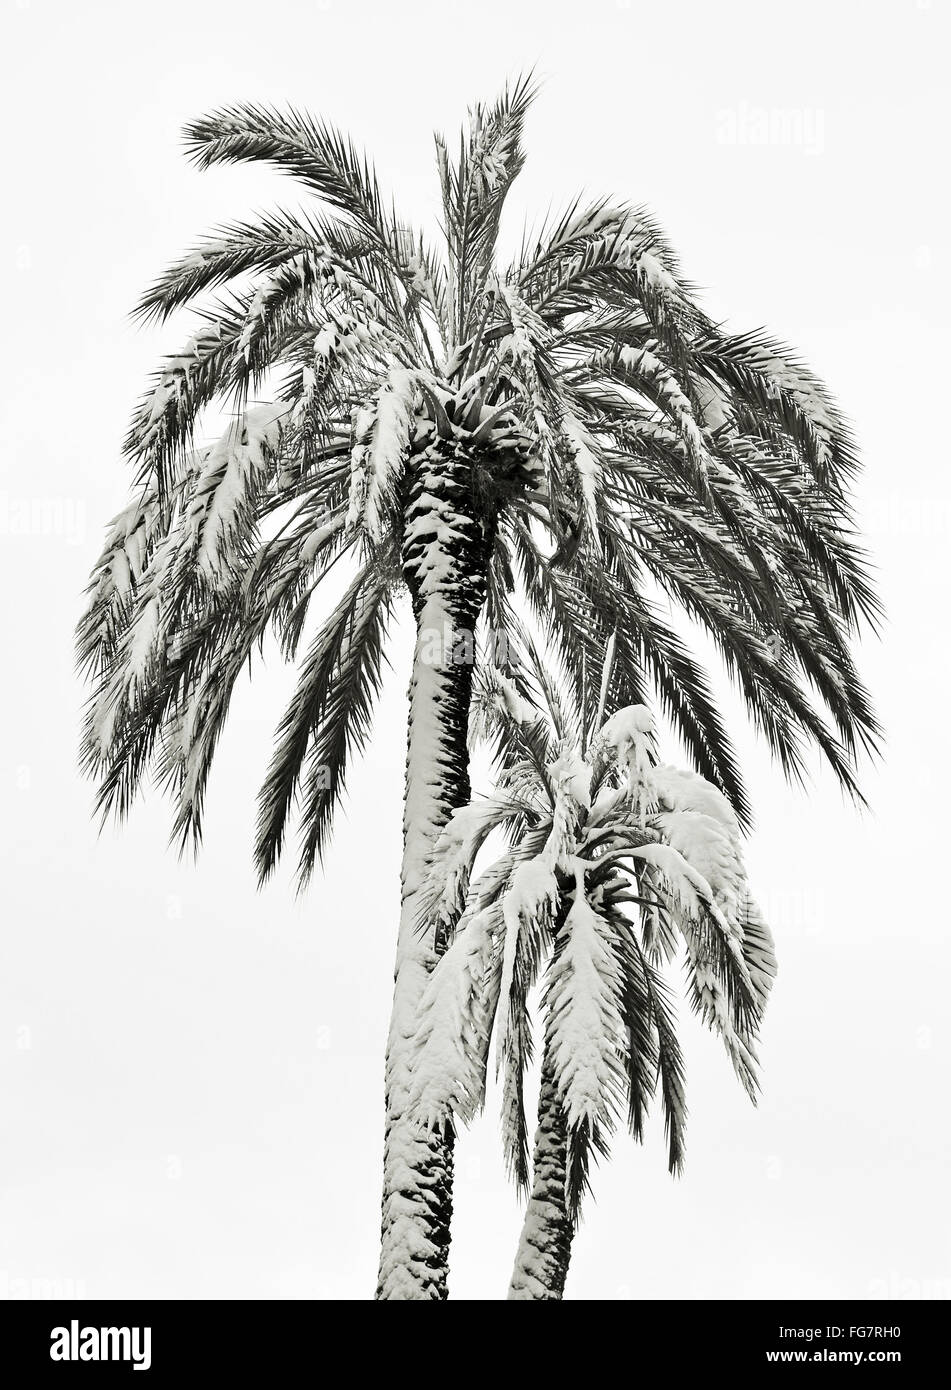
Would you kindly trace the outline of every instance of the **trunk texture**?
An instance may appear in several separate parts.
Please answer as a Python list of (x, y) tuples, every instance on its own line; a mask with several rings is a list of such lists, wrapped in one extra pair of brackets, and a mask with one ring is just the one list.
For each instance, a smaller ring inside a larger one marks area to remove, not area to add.
[(526, 1212), (508, 1295), (509, 1300), (562, 1300), (570, 1258), (573, 1230), (565, 1202), (567, 1149), (566, 1128), (554, 1084), (547, 1048), (543, 1058), (538, 1111), (538, 1126), (534, 1143), (532, 1192)]
[(381, 1256), (376, 1298), (383, 1300), (441, 1300), (446, 1298), (452, 1200), (452, 1135), (426, 1134), (406, 1113), (411, 1084), (411, 1044), (421, 992), (446, 942), (420, 930), (418, 900), (431, 846), (453, 810), (468, 802), (470, 796), (467, 735), (473, 671), (475, 626), (484, 601), (488, 560), (493, 537), (476, 514), (470, 460), (449, 441), (439, 440), (419, 456), (407, 488), (402, 562), (416, 619), (416, 643), (410, 692), (400, 924), (386, 1074), (386, 1119)]

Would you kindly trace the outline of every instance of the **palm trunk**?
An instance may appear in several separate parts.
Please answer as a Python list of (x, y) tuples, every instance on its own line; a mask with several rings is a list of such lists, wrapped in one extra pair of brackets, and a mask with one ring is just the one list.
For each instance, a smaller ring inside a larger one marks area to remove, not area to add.
[(467, 733), (474, 660), (474, 630), (485, 596), (488, 561), (493, 536), (475, 513), (470, 461), (439, 440), (420, 455), (407, 489), (402, 564), (412, 597), (417, 634), (410, 694), (402, 876), (402, 903), (386, 1074), (386, 1121), (381, 1254), (377, 1299), (436, 1300), (446, 1299), (452, 1199), (452, 1135), (424, 1134), (406, 1112), (411, 1083), (411, 1044), (419, 1000), (429, 974), (446, 942), (420, 930), (418, 901), (432, 844), (453, 810), (470, 800)]
[(533, 1186), (525, 1217), (508, 1295), (508, 1300), (562, 1300), (571, 1252), (573, 1226), (565, 1205), (567, 1148), (566, 1127), (553, 1080), (551, 1061), (547, 1047), (543, 1056), (538, 1112), (538, 1122), (533, 1155)]

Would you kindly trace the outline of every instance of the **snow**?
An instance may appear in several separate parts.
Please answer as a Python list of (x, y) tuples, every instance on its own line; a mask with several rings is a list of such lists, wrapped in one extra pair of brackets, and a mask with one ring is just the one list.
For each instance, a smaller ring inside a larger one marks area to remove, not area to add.
[(738, 906), (745, 882), (740, 829), (732, 808), (722, 792), (696, 773), (662, 764), (652, 769), (651, 777), (653, 797), (659, 809), (653, 819), (667, 841), (681, 852), (709, 884), (716, 900), (730, 923), (735, 923)]
[(559, 935), (564, 944), (551, 973), (547, 1005), (550, 1029), (548, 1043), (552, 1054), (557, 1088), (569, 1126), (601, 1124), (610, 1127), (613, 1122), (615, 1101), (621, 1088), (620, 1056), (624, 1045), (624, 1024), (618, 1004), (623, 980), (604, 922), (585, 897), (583, 867), (577, 867), (574, 901)]
[(772, 934), (759, 909), (745, 887), (738, 908), (738, 915), (743, 941), (743, 952), (750, 978), (760, 1005), (764, 1006), (777, 973), (777, 964)]
[(196, 542), (195, 559), (198, 568), (211, 583), (216, 583), (227, 570), (231, 543), (238, 529), (241, 510), (246, 506), (250, 487), (258, 481), (268, 463), (278, 450), (283, 430), (283, 421), (290, 409), (285, 403), (278, 403), (249, 410), (229, 427), (203, 458), (200, 475), (195, 485), (195, 498), (189, 512), (189, 527)]
[(754, 1102), (756, 1098), (756, 1084), (757, 1058), (752, 1045), (741, 1037), (733, 1023), (732, 1013), (725, 989), (717, 973), (701, 956), (695, 943), (688, 933), (687, 950), (691, 963), (700, 1014), (709, 1027), (721, 1037), (736, 1074), (747, 1093)]
[(243, 356), (246, 363), (250, 361), (251, 347), (260, 330), (260, 322), (263, 316), (267, 303), (269, 285), (264, 285), (257, 289), (250, 303), (247, 314), (238, 343), (238, 350)]
[(625, 804), (629, 802), (629, 792), (625, 789), (619, 789), (609, 785), (604, 785), (599, 791), (592, 804), (588, 819), (588, 827), (599, 826), (610, 821), (615, 818)]
[(175, 394), (173, 383), (174, 379), (170, 376), (163, 376), (153, 392), (147, 423), (150, 427), (155, 425), (165, 412), (170, 398)]
[(109, 577), (113, 592), (122, 598), (129, 593), (134, 572), (130, 554), (127, 547), (117, 547), (111, 554), (109, 565)]
[(636, 811), (642, 813), (649, 799), (650, 753), (655, 729), (653, 715), (646, 705), (636, 704), (620, 709), (607, 720), (597, 736), (597, 742), (612, 748), (619, 766), (626, 771), (628, 790)]
[(669, 292), (675, 292), (678, 288), (675, 280), (670, 272), (653, 252), (645, 249), (640, 251), (636, 259), (636, 267), (639, 274), (654, 288)]
[(697, 384), (697, 391), (700, 407), (700, 418), (705, 429), (712, 434), (729, 424), (733, 417), (733, 412), (728, 399), (712, 382), (704, 381)]
[(733, 845), (723, 830), (722, 824), (714, 818), (692, 810), (659, 813), (652, 821), (660, 830), (666, 842), (681, 854), (686, 861), (696, 870), (710, 889), (713, 896), (726, 911), (729, 920), (734, 920), (742, 884), (742, 871)]
[(372, 431), (364, 462), (366, 477), (364, 508), (367, 531), (374, 540), (381, 540), (394, 486), (409, 448), (417, 389), (416, 374), (398, 366), (391, 368), (377, 396)]
[(415, 293), (431, 301), (435, 300), (435, 291), (431, 280), (426, 276), (424, 263), (415, 252), (405, 259), (405, 269), (411, 277), (410, 286)]
[(665, 409), (673, 421), (694, 463), (702, 469), (706, 467), (707, 461), (706, 445), (689, 400), (681, 389), (676, 377), (670, 369), (651, 349), (651, 343), (639, 349), (625, 345), (618, 352), (617, 359), (635, 381), (639, 378), (651, 383), (659, 393)]
[(109, 584), (113, 593), (124, 596), (130, 592), (133, 579), (138, 581), (146, 565), (148, 533), (154, 521), (155, 511), (154, 497), (149, 493), (138, 499), (113, 518), (108, 531), (102, 557), (108, 556), (108, 579), (106, 588), (97, 592), (97, 602), (107, 596)]
[(443, 1124), (452, 1113), (471, 1120), (482, 1101), (494, 991), (483, 989), (501, 920), (497, 905), (474, 913), (464, 924), (430, 976), (419, 1002), (419, 1023), (414, 1042), (415, 1051), (408, 1104), (412, 1115), (429, 1129)]
[(311, 534), (301, 547), (300, 552), (300, 559), (303, 564), (308, 564), (312, 563), (323, 546), (329, 542), (333, 536), (339, 533), (343, 526), (343, 518), (339, 518), (320, 527)]
[(500, 989), (500, 997), (505, 1003), (501, 1022), (498, 1029), (497, 1054), (501, 1060), (506, 1040), (509, 1020), (507, 1002), (510, 997), (523, 929), (538, 924), (543, 915), (554, 911), (557, 901), (557, 884), (552, 856), (544, 851), (540, 855), (519, 864), (512, 874), (509, 888), (501, 901), (505, 928)]
[(144, 680), (160, 645), (162, 606), (166, 585), (177, 555), (178, 543), (177, 533), (173, 532), (158, 546), (143, 577), (143, 584), (133, 618), (124, 636), (124, 666), (125, 684), (138, 683)]
[(617, 229), (625, 224), (629, 217), (628, 211), (620, 206), (604, 205), (581, 210), (568, 222), (558, 239), (552, 241), (548, 249), (549, 254), (576, 241), (583, 239), (593, 239), (606, 229)]
[(741, 834), (735, 814), (726, 796), (710, 782), (695, 772), (665, 764), (657, 764), (652, 770), (651, 777), (654, 795), (658, 804), (664, 809), (673, 811), (682, 810), (698, 812), (715, 819), (720, 823), (738, 850)]
[(89, 720), (89, 742), (100, 760), (107, 758), (110, 752), (123, 694), (124, 684), (121, 671), (97, 695)]
[(554, 762), (549, 765), (548, 772), (554, 782), (562, 787), (577, 805), (586, 809), (591, 808), (591, 786), (592, 768), (590, 762), (582, 756), (578, 750), (567, 750)]
[(457, 568), (456, 551), (466, 532), (479, 524), (475, 519), (460, 514), (450, 502), (439, 494), (444, 484), (438, 461), (428, 463), (421, 455), (419, 489), (408, 511), (404, 526), (404, 543), (426, 541), (415, 564), (414, 578), (418, 594), (424, 601), (435, 600), (442, 617), (441, 623), (421, 625), (420, 632), (452, 633), (454, 625), (445, 609), (444, 588)]
[[(554, 1083), (568, 1126), (613, 1127), (626, 1088), (622, 958), (611, 923), (598, 911), (598, 898), (586, 896), (582, 811), (588, 810), (586, 826), (613, 827), (623, 848), (615, 856), (619, 876), (633, 859), (665, 909), (666, 932), (677, 928), (686, 945), (693, 1001), (707, 1025), (719, 1034), (743, 1086), (755, 1096), (756, 1056), (733, 997), (735, 990), (763, 1002), (776, 971), (771, 937), (748, 893), (739, 826), (726, 796), (695, 772), (652, 763), (656, 723), (648, 705), (630, 705), (607, 719), (585, 755), (568, 741), (554, 743), (545, 778), (528, 762), (500, 781), (504, 791), (537, 803), (549, 819), (534, 829), (535, 841), (512, 848), (474, 887), (450, 949), (425, 982), (421, 956), (401, 956), (416, 970), (420, 1021), (408, 1052), (392, 1064), (408, 1090), (407, 1114), (430, 1128), (443, 1125), (452, 1113), (468, 1122), (483, 1102), (487, 1054), (494, 1021), (497, 1055), (507, 1072), (503, 1091), (503, 1133), (512, 1131), (513, 1080), (521, 1064), (513, 1033), (526, 1022), (523, 972), (544, 954), (561, 893), (571, 900), (551, 964), (545, 996), (546, 1040)], [(477, 801), (451, 814), (427, 862), (417, 852), (426, 831), (408, 841), (405, 865), (419, 872), (403, 879), (419, 903), (428, 872), (446, 901), (464, 894), (491, 802)], [(439, 670), (417, 671), (411, 698), (427, 700), (426, 722), (412, 724), (421, 755), (411, 752), (406, 825), (418, 823), (427, 788), (417, 782), (438, 755)], [(605, 784), (592, 806), (591, 772), (603, 768), (605, 751), (614, 758), (627, 784), (621, 790)], [(439, 624), (441, 610), (435, 598), (426, 605), (420, 630)], [(406, 991), (398, 1009), (402, 1029), (412, 1029), (413, 1014)], [(480, 907), (480, 884), (501, 895), (489, 910)], [(545, 1246), (537, 1204), (527, 1227)], [(573, 895), (558, 887), (564, 874), (574, 875)], [(494, 671), (486, 676), (487, 690), (497, 695)], [(644, 829), (632, 837), (632, 810)], [(669, 1104), (682, 1108), (683, 1097), (674, 1094)], [(657, 834), (658, 842), (630, 844)], [(433, 532), (442, 545), (442, 521)], [(446, 558), (434, 557), (433, 573)]]
[(521, 725), (529, 716), (529, 708), (518, 692), (512, 681), (497, 667), (493, 667), (491, 678), (494, 687), (508, 716), (517, 724)]
[(594, 441), (582, 423), (569, 411), (565, 411), (562, 420), (562, 428), (570, 443), (579, 476), (583, 504), (589, 527), (593, 537), (598, 535), (597, 502), (602, 470), (594, 451)]
[(130, 628), (130, 639), (128, 647), (128, 670), (131, 677), (138, 681), (144, 677), (156, 648), (159, 630), (160, 608), (161, 600), (159, 594), (151, 592), (138, 609)]
[(435, 963), (431, 940), (417, 931), (429, 857), (445, 817), (446, 775), (444, 764), (445, 735), (439, 713), (444, 703), (446, 672), (419, 659), (419, 646), (424, 630), (444, 630), (449, 618), (442, 594), (429, 594), (422, 607), (411, 683), (402, 870), (402, 902), (386, 1069), (387, 1132), (384, 1166), (383, 1234), (380, 1267), (381, 1297), (416, 1297), (445, 1277), (435, 1244), (428, 1236), (439, 1232), (440, 1212), (439, 1183), (448, 1182), (452, 1164), (439, 1140), (422, 1131), (411, 1104), (420, 1005)]
[(325, 373), (334, 356), (343, 354), (348, 341), (347, 322), (343, 320), (336, 322), (332, 319), (322, 326), (315, 338), (313, 347), (314, 375), (319, 376)]
[(544, 457), (551, 450), (552, 444), (544, 397), (538, 375), (536, 359), (536, 344), (542, 347), (551, 334), (541, 319), (518, 295), (513, 288), (497, 279), (496, 288), (502, 302), (508, 311), (511, 323), (511, 332), (496, 345), (500, 355), (510, 355), (522, 378), (528, 394), (541, 453)]
[(351, 452), (348, 507), (345, 526), (348, 534), (355, 533), (363, 517), (366, 488), (366, 473), (365, 462), (374, 416), (372, 409), (368, 407), (357, 407), (354, 412), (352, 424), (352, 435), (354, 442)]
[(657, 871), (657, 876), (676, 909), (681, 924), (688, 919), (699, 919), (704, 909), (715, 912), (713, 889), (702, 874), (692, 867), (678, 850), (667, 844), (658, 843), (634, 847), (628, 852), (635, 858), (648, 864)]
[(506, 810), (508, 804), (494, 798), (471, 802), (453, 811), (435, 842), (427, 877), (440, 890), (432, 908), (434, 923), (451, 910), (465, 896), (475, 858), (489, 832)]

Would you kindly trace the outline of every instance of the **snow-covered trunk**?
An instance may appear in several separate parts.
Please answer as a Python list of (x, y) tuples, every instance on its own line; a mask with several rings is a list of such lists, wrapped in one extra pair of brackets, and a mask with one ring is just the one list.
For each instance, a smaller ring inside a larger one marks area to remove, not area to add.
[(405, 1114), (410, 1084), (410, 1045), (423, 986), (446, 942), (420, 930), (419, 897), (432, 844), (452, 812), (470, 798), (467, 733), (474, 661), (475, 626), (485, 597), (487, 566), (494, 534), (476, 515), (470, 459), (438, 440), (416, 459), (404, 504), (406, 520), (402, 559), (416, 620), (416, 643), (410, 693), (402, 878), (402, 903), (386, 1073), (386, 1125), (381, 1255), (377, 1299), (434, 1300), (446, 1299), (452, 1187), (452, 1135), (426, 1134)]
[(542, 1065), (538, 1112), (538, 1125), (534, 1142), (532, 1191), (526, 1212), (508, 1295), (509, 1300), (560, 1300), (563, 1295), (570, 1257), (573, 1231), (565, 1200), (567, 1147), (565, 1121), (555, 1088), (547, 1047)]

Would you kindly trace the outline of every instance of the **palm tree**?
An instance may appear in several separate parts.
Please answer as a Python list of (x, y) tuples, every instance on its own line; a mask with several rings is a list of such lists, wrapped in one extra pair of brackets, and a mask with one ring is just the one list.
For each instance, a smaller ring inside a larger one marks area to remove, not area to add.
[[(432, 973), (420, 1004), (410, 1109), (436, 1133), (472, 1117), (484, 1102), (490, 1042), (494, 1029), (502, 1081), (503, 1142), (510, 1172), (529, 1197), (508, 1298), (516, 1300), (561, 1299), (592, 1153), (605, 1154), (621, 1109), (639, 1141), (659, 1079), (672, 1173), (680, 1170), (684, 1155), (684, 1070), (664, 967), (684, 943), (691, 1005), (722, 1040), (742, 1085), (754, 1101), (757, 1089), (755, 1039), (776, 969), (772, 938), (748, 890), (736, 816), (721, 791), (696, 773), (656, 764), (653, 714), (642, 704), (619, 710), (599, 729), (601, 709), (579, 708), (567, 682), (551, 680), (550, 665), (530, 646), (543, 714), (516, 715), (485, 681), (478, 694), (482, 725), (496, 736), (500, 770), (495, 793), (455, 812), (433, 847), (426, 916), (456, 924), (451, 943)], [(529, 992), (540, 982), (543, 1039), (537, 1128), (530, 1168), (523, 1093), (525, 1072), (533, 1054)], [(509, 831), (510, 847), (468, 887), (476, 855), (493, 829)]]
[[(761, 335), (728, 336), (699, 311), (656, 224), (642, 210), (601, 200), (571, 207), (525, 241), (504, 272), (495, 255), (504, 200), (523, 163), (521, 140), (533, 84), (521, 78), (492, 105), (473, 108), (455, 158), (436, 140), (443, 209), (440, 252), (387, 208), (371, 167), (335, 129), (296, 111), (230, 106), (188, 126), (185, 141), (198, 166), (258, 161), (297, 178), (314, 205), (217, 228), (155, 282), (137, 307), (144, 322), (192, 309), (194, 330), (181, 352), (164, 360), (134, 412), (124, 448), (134, 473), (132, 500), (110, 527), (78, 633), (79, 660), (93, 682), (82, 751), (104, 814), (125, 814), (143, 778), (152, 774), (175, 800), (174, 838), (198, 846), (207, 779), (236, 680), (271, 635), (300, 673), (261, 793), (254, 858), (262, 880), (275, 868), (296, 806), (302, 883), (324, 853), (349, 763), (368, 737), (392, 612), (407, 592), (417, 628), (409, 714), (401, 910), (388, 1064), (380, 1298), (445, 1298), (452, 1174), (451, 1134), (423, 1134), (405, 1116), (416, 1005), (446, 938), (415, 930), (428, 855), (450, 814), (469, 800), (467, 725), (477, 651), (516, 700), (528, 687), (507, 640), (521, 606), (542, 614), (579, 687), (616, 629), (610, 707), (644, 701), (653, 685), (698, 770), (725, 793), (744, 826), (750, 817), (739, 769), (703, 672), (655, 602), (664, 593), (711, 633), (787, 774), (801, 773), (804, 739), (818, 744), (845, 787), (855, 793), (854, 751), (875, 737), (875, 723), (848, 651), (851, 632), (877, 610), (850, 528), (847, 484), (856, 462), (847, 431), (825, 390), (786, 350)], [(311, 636), (312, 600), (331, 571), (350, 581), (329, 616)], [(213, 443), (202, 442), (223, 411), (227, 426)]]

